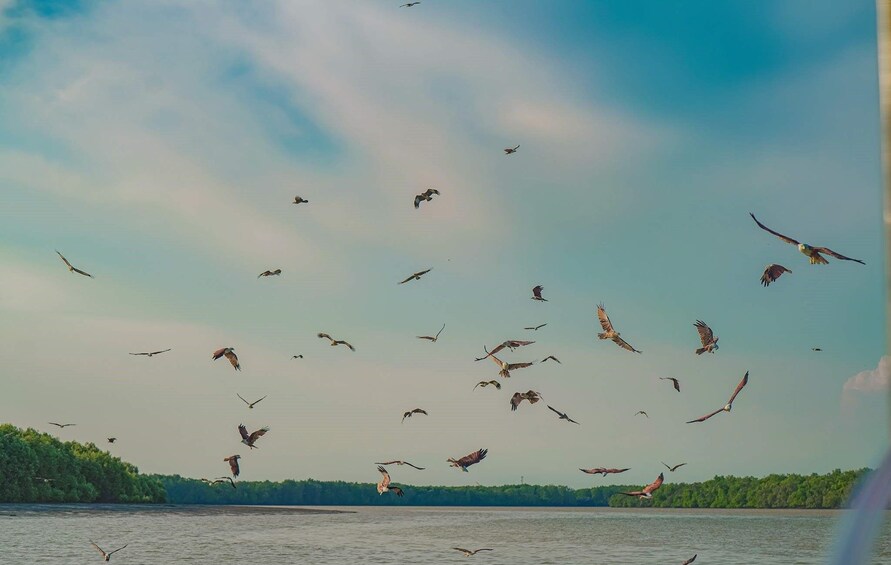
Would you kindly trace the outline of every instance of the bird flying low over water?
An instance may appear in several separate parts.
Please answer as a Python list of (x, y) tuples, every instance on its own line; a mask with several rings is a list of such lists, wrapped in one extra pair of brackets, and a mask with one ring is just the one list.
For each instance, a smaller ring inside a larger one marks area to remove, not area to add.
[(410, 462), (399, 460), (395, 460), (391, 461), (378, 463), (374, 463), (381, 466), (385, 466), (389, 465), (394, 464), (401, 466), (403, 465), (407, 465), (414, 468), (418, 470), (423, 470), (426, 468), (419, 467), (410, 463)]
[(261, 273), (257, 278), (263, 277), (274, 276), (279, 276), (283, 270), (279, 269), (275, 269), (274, 271), (272, 270), (267, 270)]
[(736, 397), (746, 385), (748, 381), (749, 373), (747, 371), (742, 379), (738, 384), (732, 395), (724, 407), (697, 419), (686, 422), (689, 423), (696, 423), (703, 422), (721, 412), (730, 412), (732, 408), (732, 404)]
[(527, 327), (523, 328), (526, 330), (529, 330), (536, 331), (541, 328), (547, 325), (547, 323), (544, 323), (537, 326)]
[(769, 284), (777, 280), (783, 273), (787, 272), (791, 273), (792, 271), (781, 265), (775, 264), (768, 264), (761, 277), (761, 284), (765, 287), (769, 286)]
[(501, 384), (496, 380), (491, 380), (489, 381), (481, 381), (476, 384), (473, 388), (481, 387), (485, 387), (491, 385), (500, 390), (501, 388)]
[(214, 486), (214, 485), (228, 482), (233, 489), (238, 489), (235, 483), (231, 477), (223, 477), (219, 478), (216, 478), (212, 480), (205, 478), (199, 479), (206, 484), (210, 486)]
[(559, 411), (549, 405), (547, 405), (548, 408), (559, 416), (559, 419), (569, 421), (567, 422), (579, 424), (578, 422), (569, 418), (567, 414)]
[(682, 466), (686, 465), (688, 463), (684, 463), (678, 464), (674, 466), (670, 466), (663, 462), (662, 463), (670, 472), (674, 472), (675, 471)]
[(465, 557), (469, 557), (474, 555), (482, 551), (495, 551), (490, 548), (482, 548), (474, 550), (470, 550), (462, 548), (456, 547), (451, 548), (463, 553)]
[(403, 490), (399, 487), (395, 485), (391, 485), (391, 479), (386, 469), (379, 465), (377, 468), (382, 476), (380, 481), (377, 485), (377, 492), (381, 495), (388, 492), (394, 492), (397, 496), (402, 497), (404, 494)]
[(425, 410), (418, 408), (416, 408), (409, 411), (404, 412), (402, 420), (403, 423), (406, 418), (411, 418), (413, 414), (419, 414), (428, 415), (428, 414)]
[(422, 271), (414, 273), (398, 283), (401, 285), (413, 280), (420, 280), (421, 277), (427, 273), (428, 273), (433, 269), (427, 269)]
[(531, 299), (539, 301), (546, 301), (548, 300), (542, 297), (543, 285), (537, 285), (532, 289), (533, 295)]
[(510, 400), (511, 411), (516, 411), (518, 407), (523, 400), (528, 400), (530, 404), (536, 404), (541, 398), (540, 393), (530, 390), (524, 393), (516, 392)]
[(601, 325), (603, 332), (597, 334), (599, 339), (604, 340), (608, 339), (612, 341), (622, 348), (632, 352), (643, 353), (636, 349), (620, 337), (620, 333), (616, 332), (602, 304), (597, 305), (597, 315)]
[(309, 201), (305, 199), (300, 196), (295, 196), (293, 204), (309, 203)]
[(663, 473), (661, 473), (654, 482), (646, 486), (641, 491), (621, 492), (619, 494), (638, 497), (641, 499), (647, 499), (652, 498), (652, 493), (659, 488), (660, 488), (663, 483), (664, 479)]
[(510, 378), (510, 371), (530, 367), (533, 363), (529, 362), (511, 363), (507, 363), (501, 360), (497, 357), (493, 355), (491, 358), (500, 368), (499, 375), (504, 378)]
[(240, 364), (237, 356), (234, 351), (234, 348), (229, 347), (225, 347), (217, 350), (212, 355), (212, 359), (216, 360), (222, 357), (226, 357), (229, 361), (235, 370), (240, 371)]
[(543, 363), (549, 360), (552, 360), (558, 363), (558, 364), (562, 364), (560, 360), (556, 357), (553, 355), (549, 355), (549, 356), (545, 358), (540, 362)]
[(239, 395), (241, 394), (236, 393), (238, 397), (239, 398), (246, 404), (247, 404), (249, 409), (253, 409), (253, 407), (267, 397), (269, 395), (263, 395), (265, 396), (253, 402), (250, 402)]
[(145, 352), (129, 353), (130, 355), (139, 356), (145, 356), (149, 357), (171, 351), (173, 349), (169, 348), (168, 349), (157, 351), (149, 352)]
[(128, 544), (114, 550), (107, 552), (105, 551), (94, 542), (91, 539), (90, 544), (101, 554), (104, 561), (108, 562), (113, 554), (127, 547)]
[(800, 252), (808, 257), (811, 264), (828, 264), (828, 261), (820, 254), (825, 254), (840, 260), (853, 261), (861, 264), (865, 264), (862, 260), (851, 258), (833, 251), (827, 247), (815, 247), (798, 241), (773, 230), (758, 221), (754, 214), (749, 214), (760, 228), (776, 236), (785, 242), (796, 246)]
[(69, 272), (76, 273), (87, 277), (94, 278), (92, 275), (71, 265), (69, 261), (59, 252), (56, 249), (56, 252), (68, 268)]
[(230, 466), (230, 470), (233, 476), (234, 477), (238, 477), (240, 473), (240, 468), (238, 460), (242, 457), (237, 454), (223, 459), (224, 462), (228, 462)]
[(253, 449), (257, 446), (254, 445), (258, 439), (267, 433), (270, 429), (269, 427), (265, 427), (248, 434), (247, 429), (243, 424), (239, 424), (238, 430), (242, 438), (242, 443)]
[(696, 355), (700, 355), (705, 352), (709, 352), (714, 353), (719, 347), (717, 344), (719, 338), (715, 337), (710, 327), (704, 322), (700, 320), (697, 320), (694, 325), (698, 332), (702, 345), (702, 347), (695, 350)]
[(456, 460), (452, 458), (447, 459), (451, 467), (460, 468), (463, 472), (468, 472), (467, 467), (478, 463), (486, 457), (488, 449), (480, 449), (475, 452), (469, 454)]
[(439, 336), (444, 329), (445, 325), (444, 323), (442, 327), (438, 332), (437, 332), (435, 336), (415, 336), (419, 339), (429, 340), (430, 341), (435, 343), (438, 339)]
[(681, 565), (689, 565), (695, 561), (697, 557), (698, 554), (694, 554), (694, 556), (682, 562)]
[(351, 344), (344, 340), (336, 340), (326, 333), (318, 333), (317, 336), (322, 339), (327, 339), (331, 342), (330, 345), (333, 346), (344, 345), (348, 347), (351, 351), (355, 352), (355, 348)]
[(414, 201), (414, 206), (417, 210), (419, 208), (422, 201), (431, 202), (433, 195), (438, 195), (441, 193), (436, 189), (431, 189), (428, 189), (422, 193), (415, 196)]
[(484, 349), (487, 353), (486, 357), (476, 358), (475, 361), (481, 361), (496, 354), (506, 348), (510, 349), (512, 351), (519, 347), (534, 344), (534, 341), (512, 340), (508, 340), (503, 342), (490, 351), (484, 346)]
[(679, 392), (680, 392), (680, 386), (679, 382), (677, 378), (669, 377), (660, 377), (660, 380), (668, 380), (672, 381), (674, 389)]
[(622, 473), (629, 470), (631, 468), (598, 468), (584, 469), (580, 468), (579, 470), (587, 474), (601, 474), (604, 478), (608, 474), (615, 474)]
[(505, 148), (504, 151), (505, 155), (509, 155), (517, 152), (517, 151), (520, 146), (521, 145), (518, 145), (512, 148)]
[(60, 429), (64, 429), (65, 427), (74, 426), (77, 424), (71, 423), (66, 423), (62, 424), (54, 422), (47, 422), (51, 425), (53, 425), (59, 427)]
[(646, 411), (642, 411), (642, 410), (635, 413), (635, 417), (637, 415), (643, 415), (649, 418), (648, 414)]
[(40, 482), (46, 483), (55, 482), (55, 479), (40, 477), (36, 477), (36, 476), (32, 478), (37, 481), (42, 481)]

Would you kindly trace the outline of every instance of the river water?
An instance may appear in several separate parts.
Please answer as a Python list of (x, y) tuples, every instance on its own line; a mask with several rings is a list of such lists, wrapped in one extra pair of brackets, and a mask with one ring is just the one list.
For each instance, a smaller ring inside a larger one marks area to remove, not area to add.
[[(645, 564), (674, 565), (698, 553), (695, 565), (783, 565), (824, 563), (836, 522), (844, 515), (838, 511), (757, 511), (634, 509), (398, 508), (391, 507), (309, 508), (274, 507), (80, 506), (0, 505), (0, 562), (19, 565), (41, 563), (61, 565), (101, 562), (101, 556), (89, 545), (90, 538), (107, 550), (129, 543), (127, 548), (113, 555), (110, 563), (240, 565), (402, 563), (573, 564)], [(891, 526), (886, 526), (873, 563), (891, 564)], [(467, 559), (451, 547), (494, 549)]]

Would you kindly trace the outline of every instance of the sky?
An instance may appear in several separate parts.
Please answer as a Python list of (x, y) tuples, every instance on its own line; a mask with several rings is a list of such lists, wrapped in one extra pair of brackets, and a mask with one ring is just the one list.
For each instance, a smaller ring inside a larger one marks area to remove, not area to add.
[[(888, 440), (886, 344), (874, 2), (574, 2), (427, 0), (410, 9), (385, 1), (174, 1), (82, 2), (0, 0), (0, 353), (4, 366), (0, 419), (81, 442), (120, 438), (109, 450), (147, 472), (218, 477), (228, 469), (222, 458), (239, 452), (244, 480), (307, 478), (376, 482), (375, 461), (404, 458), (428, 470), (393, 472), (400, 484), (552, 483), (576, 486), (648, 483), (668, 464), (689, 463), (666, 480), (697, 481), (721, 475), (822, 472), (876, 465)], [(561, 359), (516, 371), (500, 391), (472, 386), (498, 377), (496, 365), (472, 360), (504, 339), (532, 339), (537, 343), (504, 356), (510, 362)], [(866, 261), (813, 266), (797, 250), (755, 227), (749, 212), (777, 231)], [(596, 305), (600, 302), (639, 356), (597, 339)], [(684, 423), (722, 406), (746, 370), (751, 379), (731, 411), (700, 425)], [(705, 320), (720, 338), (718, 353), (696, 356), (695, 319)], [(488, 447), (486, 461), (460, 474), (444, 460)], [(272, 428), (249, 454), (235, 427)], [(510, 395), (533, 388), (545, 401), (510, 412)], [(766, 289), (758, 281), (769, 262), (793, 270)], [(591, 478), (578, 467), (631, 467), (617, 478)], [(233, 346), (243, 364), (241, 373), (210, 353)], [(357, 352), (327, 346), (318, 331), (351, 341)], [(442, 194), (415, 210), (413, 196), (432, 186)], [(68, 273), (54, 250), (96, 278)], [(420, 281), (397, 285), (410, 272), (433, 269)], [(568, 413), (580, 426), (559, 421), (546, 404)], [(430, 413), (400, 423), (402, 412), (418, 407)], [(447, 324), (436, 344), (416, 339)], [(544, 285), (547, 302), (529, 300), (536, 284)], [(236, 396), (266, 399), (250, 411)], [(128, 352), (173, 349), (151, 359)], [(282, 276), (257, 279), (259, 272), (278, 267)], [(680, 378), (680, 394), (659, 377)], [(60, 432), (46, 423), (76, 422)]]

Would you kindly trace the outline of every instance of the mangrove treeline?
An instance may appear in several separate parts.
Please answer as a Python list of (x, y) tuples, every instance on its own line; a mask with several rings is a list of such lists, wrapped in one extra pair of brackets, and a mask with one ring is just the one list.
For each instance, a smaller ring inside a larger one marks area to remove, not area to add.
[(0, 428), (0, 503), (154, 503), (166, 501), (166, 493), (160, 481), (138, 473), (138, 469), (90, 443), (62, 442), (50, 435), (31, 429), (24, 430), (4, 423)]

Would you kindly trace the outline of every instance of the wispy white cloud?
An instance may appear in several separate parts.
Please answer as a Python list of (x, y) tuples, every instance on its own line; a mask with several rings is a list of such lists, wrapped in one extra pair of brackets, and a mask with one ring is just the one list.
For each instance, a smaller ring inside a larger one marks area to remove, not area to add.
[(848, 392), (854, 391), (867, 393), (872, 392), (883, 392), (888, 390), (891, 385), (891, 357), (887, 356), (883, 356), (880, 360), (876, 369), (863, 371), (856, 374), (848, 379), (843, 386), (843, 391)]

